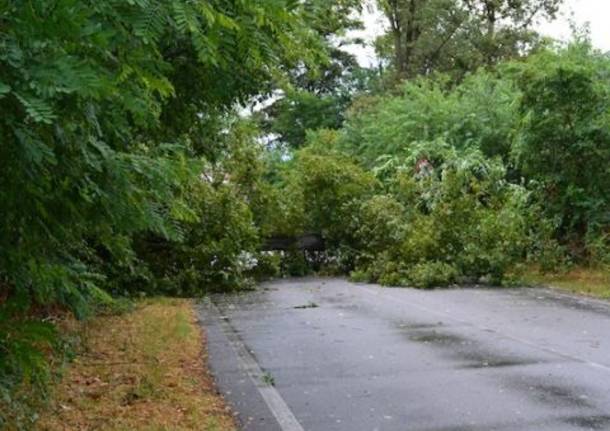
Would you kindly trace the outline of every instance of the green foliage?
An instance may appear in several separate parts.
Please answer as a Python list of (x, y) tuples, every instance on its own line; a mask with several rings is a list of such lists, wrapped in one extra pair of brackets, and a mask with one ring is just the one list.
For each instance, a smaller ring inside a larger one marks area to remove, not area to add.
[(369, 71), (359, 66), (356, 56), (342, 49), (342, 45), (350, 43), (363, 44), (360, 40), (348, 39), (347, 31), (363, 28), (358, 16), (363, 4), (362, 0), (340, 0), (331, 2), (324, 0), (307, 0), (302, 2), (308, 25), (322, 37), (326, 57), (321, 61), (311, 65), (299, 63), (288, 71), (289, 79), (282, 91), (275, 94), (276, 100), (259, 113), (260, 120), (266, 132), (272, 135), (276, 144), (291, 149), (298, 149), (305, 144), (307, 130), (338, 129), (342, 124), (345, 112), (355, 92), (365, 90), (371, 75)]
[(421, 288), (429, 288), (439, 286), (445, 286), (455, 282), (458, 278), (459, 272), (455, 267), (445, 262), (431, 261), (419, 263), (411, 268), (408, 275), (408, 280), (413, 286)]
[(281, 275), (281, 268), (282, 260), (281, 255), (277, 252), (259, 252), (254, 256), (255, 262), (255, 267), (248, 272), (256, 280), (264, 280), (276, 277)]
[(410, 145), (417, 141), (433, 141), (440, 138), (459, 149), (477, 148), (490, 157), (499, 156), (508, 159), (512, 137), (519, 121), (518, 110), (518, 94), (512, 82), (489, 73), (481, 72), (467, 78), (462, 84), (452, 88), (444, 77), (416, 80), (405, 83), (401, 96), (370, 97), (356, 102), (352, 108), (339, 145), (343, 149), (357, 156), (368, 166), (376, 165), (379, 157), (386, 155), (400, 156), (408, 153)]
[(343, 114), (349, 101), (348, 97), (340, 95), (318, 95), (303, 91), (290, 92), (290, 93), (270, 107), (266, 113), (272, 117), (269, 121), (268, 131), (277, 136), (277, 140), (290, 148), (297, 149), (305, 144), (308, 130), (329, 129), (339, 129), (343, 122)]
[(158, 235), (147, 235), (140, 238), (136, 248), (138, 257), (147, 264), (147, 271), (135, 277), (128, 283), (122, 282), (122, 293), (135, 293), (156, 292), (170, 295), (197, 296), (214, 291), (235, 289), (249, 286), (250, 276), (256, 275), (257, 251), (260, 244), (260, 238), (268, 233), (270, 216), (273, 212), (275, 196), (273, 189), (264, 179), (266, 169), (261, 147), (255, 140), (257, 131), (248, 121), (226, 121), (223, 133), (216, 138), (222, 142), (223, 151), (217, 155), (215, 163), (199, 161), (201, 175), (196, 181), (192, 181), (184, 192), (183, 199), (189, 204), (187, 216), (180, 221), (182, 237), (178, 240), (164, 238)]
[(404, 157), (387, 159), (373, 171), (380, 177), (377, 182), (347, 157), (331, 150), (321, 150), (335, 145), (336, 133), (325, 132), (310, 136), (311, 146), (299, 151), (293, 161), (282, 194), (292, 202), (298, 202), (301, 232), (316, 232), (325, 236), (334, 265), (345, 270), (356, 268), (351, 277), (358, 280), (377, 281), (383, 284), (427, 287), (471, 280), (499, 283), (507, 271), (525, 258), (533, 240), (529, 228), (530, 195), (523, 187), (511, 184), (506, 179), (506, 169), (500, 159), (489, 159), (478, 150), (458, 150), (444, 140), (413, 142)]
[[(24, 2), (8, 0), (0, 12), (0, 160), (4, 161), (0, 176), (0, 426), (30, 428), (36, 415), (23, 407), (33, 405), (35, 391), (42, 394), (50, 373), (47, 364), (62, 347), (46, 316), (69, 311), (82, 318), (95, 311), (122, 308), (110, 295), (170, 294), (188, 296), (249, 286), (249, 279), (285, 274), (303, 275), (316, 268), (331, 273), (351, 271), (354, 279), (424, 287), (471, 281), (501, 282), (508, 271), (529, 257), (549, 266), (564, 262), (567, 254), (603, 263), (609, 262), (610, 118), (610, 59), (581, 42), (565, 49), (546, 49), (526, 60), (464, 76), (463, 72), (526, 52), (537, 37), (529, 32), (530, 20), (540, 10), (552, 16), (557, 1), (491, 1), (451, 2), (383, 2), (385, 6), (415, 4), (437, 5), (421, 16), (395, 15), (401, 23), (427, 23), (421, 38), (401, 46), (413, 50), (405, 74), (414, 76), (441, 69), (459, 74), (461, 84), (446, 76), (412, 79), (392, 94), (364, 95), (368, 77), (332, 41), (358, 24), (351, 12), (359, 9), (360, 1), (291, 1), (72, 0)], [(271, 106), (267, 128), (296, 151), (269, 150), (253, 123), (236, 119), (234, 107), (274, 93), (279, 85), (287, 95)], [(263, 237), (321, 233), (328, 248), (327, 253), (292, 251), (280, 255), (259, 252)], [(465, 40), (476, 40), (477, 52), (465, 50)], [(441, 50), (433, 49), (449, 35)]]
[(183, 296), (199, 296), (212, 291), (225, 290), (243, 287), (247, 281), (245, 275), (251, 267), (247, 253), (256, 251), (258, 243), (258, 232), (254, 223), (252, 213), (246, 202), (237, 192), (234, 184), (224, 182), (223, 176), (216, 176), (193, 185), (189, 199), (196, 217), (193, 221), (183, 224), (185, 238), (178, 242), (167, 242), (157, 237), (147, 238), (140, 245), (140, 255), (148, 262), (154, 283), (141, 286), (133, 282), (129, 288), (142, 288), (145, 292), (154, 290), (165, 294)]
[(363, 4), (362, 0), (336, 0), (332, 2), (324, 0), (304, 0), (303, 5), (305, 18), (309, 26), (322, 37), (322, 41), (327, 55), (322, 61), (312, 65), (300, 64), (289, 71), (290, 81), (295, 90), (300, 90), (319, 95), (328, 95), (342, 93), (347, 96), (346, 90), (354, 80), (354, 75), (361, 71), (355, 56), (341, 49), (341, 44), (348, 42), (361, 43), (361, 41), (347, 39), (347, 31), (364, 28), (359, 15), (362, 10)]
[(349, 277), (350, 281), (358, 283), (366, 283), (371, 282), (373, 281), (370, 275), (366, 271), (360, 270), (354, 270), (349, 273)]
[[(458, 86), (443, 75), (406, 81), (400, 94), (356, 97), (342, 130), (310, 133), (307, 144), (285, 167), (284, 178), (276, 183), (286, 218), (284, 232), (319, 232), (329, 241), (331, 256), (343, 270), (353, 270), (354, 279), (379, 281), (386, 284), (426, 286), (468, 281), (501, 282), (507, 273), (528, 259), (549, 270), (579, 258), (595, 264), (609, 262), (608, 217), (609, 128), (608, 56), (594, 51), (586, 42), (579, 41), (565, 48), (546, 48), (523, 62), (503, 64), (495, 70), (481, 70), (466, 77)], [(363, 189), (364, 184), (360, 165), (370, 169), (378, 178)], [(535, 3), (522, 4), (526, 9)]]
[[(150, 292), (155, 289), (182, 294), (202, 291), (201, 282), (217, 286), (241, 283), (247, 266), (241, 253), (256, 248), (258, 231), (253, 216), (263, 204), (249, 205), (249, 199), (259, 199), (251, 184), (223, 183), (223, 173), (214, 173), (211, 181), (201, 179), (210, 165), (224, 159), (224, 120), (235, 104), (270, 91), (272, 82), (278, 80), (283, 70), (324, 58), (321, 37), (306, 25), (303, 5), (289, 0), (266, 2), (154, 0), (115, 1), (44, 0), (29, 2), (7, 0), (0, 10), (0, 158), (4, 167), (0, 173), (0, 383), (5, 401), (31, 378), (45, 374), (48, 345), (36, 333), (53, 338), (38, 321), (52, 310), (69, 310), (84, 318), (98, 303), (109, 303), (108, 292)], [(170, 244), (175, 253), (165, 266), (153, 267), (158, 261), (153, 243)], [(14, 414), (13, 408), (2, 408), (2, 417)]]
[(523, 119), (518, 139), (513, 150), (514, 156), (523, 173), (531, 182), (531, 186), (545, 203), (544, 208), (547, 216), (555, 220), (557, 237), (569, 245), (575, 256), (582, 258), (591, 243), (590, 252), (600, 257), (599, 244), (604, 243), (605, 230), (610, 222), (610, 194), (610, 108), (610, 60), (606, 55), (593, 51), (587, 43), (579, 43), (560, 51), (546, 51), (531, 58), (527, 63), (515, 66), (517, 78), (522, 90), (521, 109)]
[[(504, 273), (525, 256), (530, 242), (526, 222), (528, 194), (524, 189), (506, 182), (504, 168), (499, 160), (486, 159), (481, 153), (475, 151), (460, 155), (449, 144), (423, 142), (413, 147), (404, 164), (397, 164), (387, 182), (391, 195), (377, 196), (361, 204), (358, 221), (361, 252), (358, 267), (376, 281), (392, 285), (410, 284), (420, 287), (448, 284), (457, 280), (487, 280), (500, 283)], [(417, 160), (432, 160), (436, 162), (425, 170), (417, 167)]]
[(310, 264), (307, 260), (305, 253), (300, 250), (290, 250), (283, 253), (281, 261), (281, 274), (286, 276), (297, 277), (305, 276), (311, 273), (312, 269)]
[[(0, 428), (11, 425), (21, 428), (27, 429), (31, 427), (37, 417), (33, 411), (36, 406), (36, 400), (29, 392), (39, 391), (44, 396), (46, 385), (50, 378), (50, 373), (46, 365), (47, 358), (45, 351), (57, 349), (57, 339), (54, 327), (50, 324), (31, 319), (17, 318), (8, 314), (4, 309), (0, 315), (0, 350), (2, 354), (0, 364)], [(15, 390), (18, 386), (19, 392)]]
[(291, 168), (287, 173), (285, 199), (291, 202), (295, 208), (287, 214), (292, 218), (291, 225), (300, 227), (301, 233), (313, 232), (322, 234), (326, 239), (330, 247), (336, 247), (353, 237), (350, 227), (352, 214), (360, 199), (372, 193), (376, 185), (374, 177), (352, 161), (349, 157), (326, 148), (332, 147), (336, 138), (336, 133), (324, 130), (309, 136), (311, 145), (297, 152), (291, 164)]
[(476, 70), (481, 66), (490, 67), (504, 60), (523, 56), (541, 45), (541, 37), (534, 28), (538, 18), (554, 19), (563, 0), (377, 0), (377, 4), (388, 21), (386, 33), (379, 38), (376, 45), (378, 54), (390, 61), (395, 79), (411, 79), (437, 72), (449, 73), (454, 79), (459, 80), (466, 74)]
[(374, 255), (399, 246), (405, 235), (407, 211), (403, 204), (396, 200), (392, 195), (387, 194), (373, 195), (370, 199), (363, 201), (359, 209), (359, 217), (357, 221), (358, 226), (354, 226), (357, 230), (357, 237), (363, 241), (359, 246)]

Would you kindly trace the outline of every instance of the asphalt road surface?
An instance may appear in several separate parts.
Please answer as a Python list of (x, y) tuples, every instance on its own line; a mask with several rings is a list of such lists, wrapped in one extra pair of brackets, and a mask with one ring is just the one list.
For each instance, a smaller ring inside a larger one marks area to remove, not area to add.
[(280, 280), (263, 284), (255, 291), (238, 295), (219, 295), (201, 306), (200, 318), (208, 332), (210, 365), (220, 390), (234, 408), (245, 431), (376, 431), (485, 431), (496, 430), (525, 431), (610, 430), (610, 303), (576, 297), (544, 289), (494, 289), (476, 288), (430, 291), (384, 288), (375, 285), (355, 284), (339, 279), (309, 278)]

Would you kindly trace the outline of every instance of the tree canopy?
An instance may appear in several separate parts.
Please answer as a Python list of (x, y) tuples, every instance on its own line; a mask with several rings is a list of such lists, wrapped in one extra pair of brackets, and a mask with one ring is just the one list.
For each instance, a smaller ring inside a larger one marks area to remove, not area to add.
[(541, 38), (535, 30), (535, 25), (540, 18), (554, 18), (562, 0), (530, 0), (522, 1), (500, 0), (378, 0), (377, 4), (389, 23), (388, 32), (378, 42), (378, 52), (390, 60), (399, 79), (412, 78), (419, 75), (427, 75), (435, 71), (448, 72), (459, 78), (469, 71), (473, 71), (482, 66), (489, 66), (504, 60), (524, 55), (536, 47)]

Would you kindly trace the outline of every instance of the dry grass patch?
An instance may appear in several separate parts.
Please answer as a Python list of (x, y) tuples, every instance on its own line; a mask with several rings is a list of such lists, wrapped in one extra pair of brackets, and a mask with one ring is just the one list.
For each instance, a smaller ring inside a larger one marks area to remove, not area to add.
[(83, 331), (84, 349), (70, 366), (62, 382), (55, 388), (51, 408), (41, 418), (38, 429), (54, 431), (61, 430), (236, 430), (231, 413), (215, 390), (213, 382), (204, 365), (207, 359), (201, 332), (190, 301), (163, 299), (139, 303), (135, 311), (120, 316), (100, 317), (87, 324)]
[(559, 273), (543, 273), (535, 269), (531, 269), (525, 273), (524, 277), (525, 281), (534, 284), (539, 284), (579, 294), (606, 299), (610, 299), (610, 270), (576, 267), (565, 272)]

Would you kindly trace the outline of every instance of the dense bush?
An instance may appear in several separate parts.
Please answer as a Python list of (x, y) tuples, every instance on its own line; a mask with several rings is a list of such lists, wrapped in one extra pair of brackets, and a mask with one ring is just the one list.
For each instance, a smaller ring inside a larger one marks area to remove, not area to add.
[[(502, 64), (493, 71), (478, 71), (456, 84), (441, 76), (412, 80), (404, 84), (401, 95), (362, 96), (353, 103), (345, 126), (332, 145), (356, 158), (365, 166), (375, 171), (387, 191), (360, 206), (359, 219), (353, 224), (361, 234), (358, 278), (365, 276), (368, 268), (375, 268), (369, 278), (401, 284), (409, 280), (407, 267), (424, 262), (445, 262), (456, 270), (440, 272), (499, 280), (506, 269), (527, 257), (549, 268), (572, 261), (596, 264), (610, 261), (608, 173), (610, 146), (609, 96), (610, 58), (592, 49), (587, 42), (577, 41), (566, 47), (548, 47), (520, 62)], [(418, 164), (423, 162), (435, 173), (422, 178)], [(407, 238), (397, 247), (398, 238)]]
[(356, 100), (352, 107), (339, 144), (340, 148), (359, 157), (366, 166), (375, 166), (378, 158), (386, 155), (401, 156), (407, 153), (412, 142), (442, 139), (458, 149), (477, 148), (490, 157), (498, 155), (506, 159), (510, 152), (512, 137), (519, 120), (518, 111), (518, 92), (511, 81), (486, 72), (480, 72), (466, 78), (460, 85), (455, 86), (443, 76), (409, 81), (405, 83), (399, 96), (365, 96), (360, 100)]
[(145, 285), (145, 289), (167, 294), (186, 296), (196, 296), (213, 291), (229, 290), (248, 285), (250, 276), (277, 275), (273, 257), (258, 253), (262, 238), (270, 234), (271, 225), (277, 218), (277, 193), (264, 178), (266, 171), (263, 148), (255, 141), (257, 130), (244, 120), (228, 123), (223, 136), (217, 137), (224, 140), (225, 151), (218, 155), (215, 163), (202, 163), (202, 173), (198, 181), (194, 182), (186, 193), (192, 218), (183, 221), (179, 224), (184, 238), (179, 241), (168, 241), (158, 236), (146, 236), (139, 244), (138, 253), (148, 264), (150, 276)]
[(582, 260), (590, 258), (596, 261), (604, 261), (608, 248), (608, 228), (610, 224), (610, 120), (610, 58), (606, 55), (593, 51), (587, 43), (578, 43), (558, 52), (546, 51), (532, 57), (524, 64), (514, 65), (515, 76), (523, 94), (520, 100), (522, 123), (513, 150), (514, 157), (523, 174), (544, 203), (544, 212), (556, 225), (556, 237), (570, 248), (572, 255)]
[(353, 243), (352, 217), (361, 200), (372, 194), (377, 184), (374, 176), (355, 163), (351, 158), (332, 149), (337, 135), (334, 131), (323, 130), (309, 135), (310, 145), (296, 153), (287, 170), (284, 185), (283, 200), (291, 207), (287, 211), (291, 226), (299, 228), (295, 232), (306, 233), (310, 232), (322, 234), (331, 249), (343, 244)]
[[(446, 284), (457, 281), (484, 279), (495, 283), (500, 282), (506, 271), (526, 256), (529, 242), (526, 212), (529, 194), (522, 187), (510, 184), (505, 179), (505, 170), (500, 160), (487, 159), (476, 150), (460, 154), (448, 144), (438, 141), (433, 143), (425, 142), (413, 145), (411, 155), (404, 164), (395, 166), (395, 174), (387, 181), (391, 196), (377, 196), (361, 205), (358, 234), (363, 252), (359, 264), (360, 271), (369, 274), (369, 278), (387, 284), (409, 284), (423, 287)], [(426, 167), (421, 166), (425, 159)]]
[(485, 157), (478, 149), (458, 149), (444, 140), (412, 142), (402, 157), (387, 158), (371, 172), (377, 173), (377, 181), (345, 156), (332, 150), (320, 149), (336, 145), (334, 132), (323, 131), (311, 135), (311, 146), (298, 152), (291, 162), (282, 191), (283, 196), (298, 207), (299, 221), (291, 224), (301, 226), (301, 232), (316, 232), (327, 238), (328, 254), (333, 256), (343, 270), (356, 269), (352, 277), (394, 285), (415, 285), (425, 287), (463, 281), (501, 282), (506, 272), (525, 259), (534, 240), (528, 225), (533, 209), (529, 192), (522, 186), (509, 183), (502, 159)]
[(467, 76), (458, 84), (441, 75), (405, 81), (398, 94), (355, 97), (343, 129), (309, 131), (307, 145), (285, 162), (275, 183), (277, 207), (283, 215), (275, 224), (275, 231), (291, 235), (314, 231), (326, 237), (336, 269), (353, 270), (353, 278), (379, 281), (385, 284), (427, 286), (479, 280), (497, 283), (526, 261), (537, 262), (545, 270), (572, 262), (610, 263), (609, 177), (610, 155), (610, 57), (593, 50), (587, 42), (577, 41), (566, 47), (550, 46), (524, 60), (499, 65), (495, 70), (482, 70)]

